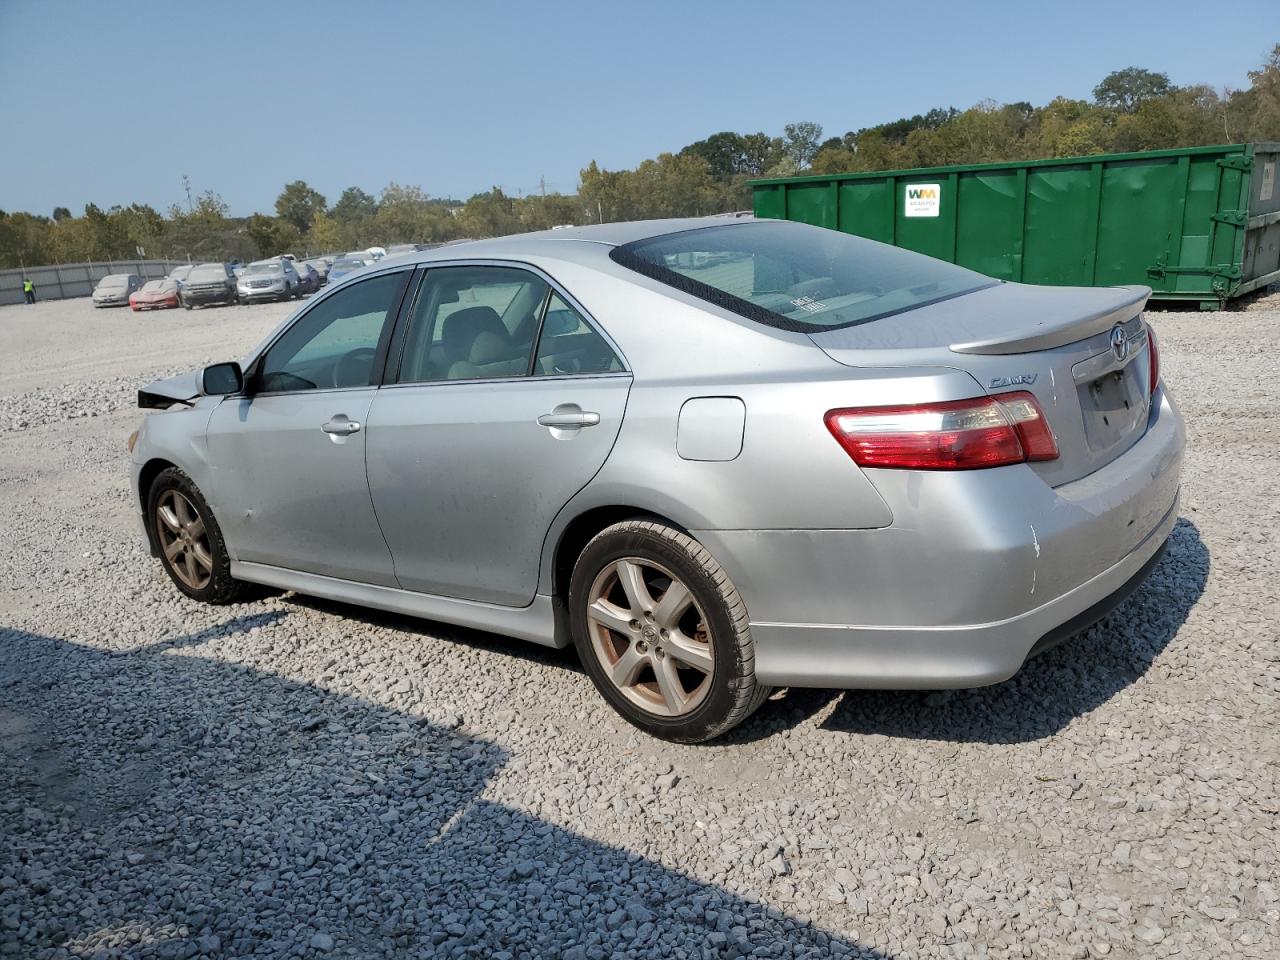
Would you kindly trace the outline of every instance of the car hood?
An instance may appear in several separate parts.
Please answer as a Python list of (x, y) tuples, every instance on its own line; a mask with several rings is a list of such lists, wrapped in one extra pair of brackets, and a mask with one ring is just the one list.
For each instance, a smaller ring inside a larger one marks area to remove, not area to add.
[(201, 395), (199, 383), (199, 370), (155, 381), (138, 390), (138, 407), (145, 409), (166, 409), (176, 403), (190, 403)]

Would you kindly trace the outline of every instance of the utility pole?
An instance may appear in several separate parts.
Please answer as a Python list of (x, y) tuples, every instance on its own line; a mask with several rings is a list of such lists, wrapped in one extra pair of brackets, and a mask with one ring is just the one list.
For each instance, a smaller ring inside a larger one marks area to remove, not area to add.
[(193, 212), (193, 207), (190, 180), (188, 175), (183, 175), (182, 180), (188, 203), (188, 210), (189, 214)]
[(541, 196), (544, 198), (546, 197), (546, 186), (545, 175), (540, 176), (539, 184)]

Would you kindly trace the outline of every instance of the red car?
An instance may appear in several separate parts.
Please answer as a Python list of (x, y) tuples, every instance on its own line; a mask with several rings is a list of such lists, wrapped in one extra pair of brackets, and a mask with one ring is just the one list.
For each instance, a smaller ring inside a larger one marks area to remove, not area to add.
[(130, 306), (133, 311), (156, 309), (177, 308), (180, 304), (178, 283), (168, 278), (148, 281), (141, 288), (130, 295), (129, 300)]

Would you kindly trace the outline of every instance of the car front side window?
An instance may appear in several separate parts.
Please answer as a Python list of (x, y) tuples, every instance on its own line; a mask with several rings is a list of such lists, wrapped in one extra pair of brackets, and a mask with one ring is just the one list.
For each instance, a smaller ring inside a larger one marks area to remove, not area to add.
[(374, 364), (383, 331), (398, 306), (406, 276), (405, 270), (373, 277), (344, 288), (322, 300), (295, 322), (264, 354), (259, 371), (259, 392), (278, 392), (372, 386), (375, 377)]

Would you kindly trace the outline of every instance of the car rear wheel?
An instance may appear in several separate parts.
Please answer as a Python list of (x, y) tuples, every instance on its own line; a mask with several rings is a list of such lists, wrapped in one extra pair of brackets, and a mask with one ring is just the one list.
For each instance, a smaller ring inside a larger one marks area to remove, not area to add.
[(179, 469), (171, 467), (164, 470), (156, 478), (148, 494), (148, 517), (153, 539), (165, 570), (181, 592), (193, 599), (212, 604), (224, 604), (234, 602), (242, 597), (248, 585), (231, 577), (229, 571), (229, 559), (220, 529), (203, 495), (187, 475)]
[(571, 578), (569, 602), (573, 638), (584, 667), (601, 694), (627, 721), (655, 737), (692, 744), (715, 738), (745, 720), (768, 696), (771, 690), (755, 681), (754, 651), (745, 604), (721, 567), (702, 546), (685, 533), (656, 522), (637, 520), (615, 524), (591, 539), (579, 557)]

